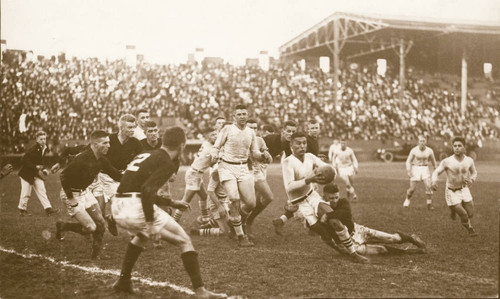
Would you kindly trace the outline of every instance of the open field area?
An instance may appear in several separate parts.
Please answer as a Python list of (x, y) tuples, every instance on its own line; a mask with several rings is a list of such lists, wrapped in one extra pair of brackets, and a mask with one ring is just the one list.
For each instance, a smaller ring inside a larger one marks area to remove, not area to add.
[[(323, 297), (469, 297), (498, 297), (499, 269), (499, 185), (500, 162), (479, 162), (476, 166), (480, 177), (471, 189), (475, 204), (475, 215), (472, 222), (479, 234), (477, 238), (470, 238), (458, 220), (451, 221), (444, 199), (444, 181), (440, 182), (439, 188), (434, 197), (435, 211), (426, 210), (423, 184), (419, 184), (409, 209), (404, 210), (402, 206), (408, 184), (404, 163), (362, 162), (355, 185), (360, 201), (352, 204), (353, 212), (357, 222), (373, 228), (390, 232), (400, 231), (418, 234), (427, 244), (429, 254), (419, 255), (370, 257), (372, 263), (364, 265), (355, 264), (334, 252), (320, 241), (319, 236), (310, 236), (300, 221), (292, 220), (286, 224), (284, 238), (275, 234), (270, 220), (282, 214), (285, 195), (279, 164), (273, 164), (268, 171), (268, 179), (276, 200), (255, 220), (256, 247), (243, 249), (227, 237), (191, 237), (199, 254), (202, 274), (207, 288), (236, 297), (260, 298)], [(54, 207), (62, 209), (58, 216), (47, 217), (34, 193), (28, 207), (33, 217), (19, 217), (17, 209), (20, 190), (19, 178), (13, 173), (0, 182), (0, 298), (120, 298), (109, 287), (116, 280), (129, 238), (123, 231), (117, 238), (105, 233), (105, 247), (102, 260), (95, 262), (90, 260), (90, 243), (79, 235), (68, 233), (62, 243), (53, 238), (56, 218), (69, 219), (58, 196), (60, 188), (58, 176), (50, 176), (46, 183), (48, 195)], [(130, 298), (185, 298), (190, 296), (190, 282), (183, 269), (179, 250), (165, 243), (164, 249), (154, 250), (150, 244), (136, 263), (135, 275), (143, 278), (142, 282), (136, 281), (141, 293)], [(180, 222), (188, 232), (198, 213), (197, 198), (191, 204), (192, 210)], [(184, 166), (173, 185), (173, 195), (180, 200), (184, 187)], [(342, 196), (346, 194), (340, 183)]]

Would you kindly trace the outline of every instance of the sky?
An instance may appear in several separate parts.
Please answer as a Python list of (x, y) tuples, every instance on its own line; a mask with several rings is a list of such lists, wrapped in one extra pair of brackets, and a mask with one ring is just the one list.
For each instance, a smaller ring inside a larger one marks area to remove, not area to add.
[(8, 49), (32, 50), (37, 55), (55, 55), (65, 51), (66, 56), (112, 58), (125, 57), (125, 45), (135, 45), (138, 53), (144, 55), (146, 61), (157, 63), (186, 63), (188, 53), (193, 53), (196, 48), (204, 48), (205, 56), (218, 56), (233, 64), (243, 64), (246, 58), (257, 58), (260, 51), (265, 49), (273, 57), (279, 57), (278, 47), (285, 43), (336, 11), (357, 13), (472, 21), (484, 23), (500, 24), (500, 0), (350, 0), (346, 1), (328, 0), (132, 0), (1, 0), (1, 39), (6, 40)]

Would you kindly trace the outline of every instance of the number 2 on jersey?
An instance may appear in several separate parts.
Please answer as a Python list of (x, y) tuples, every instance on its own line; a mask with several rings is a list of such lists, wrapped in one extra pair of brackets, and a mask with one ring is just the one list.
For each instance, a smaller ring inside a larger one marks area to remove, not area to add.
[(142, 153), (144, 154), (139, 154), (133, 161), (129, 163), (126, 169), (126, 170), (136, 172), (134, 171), (138, 171), (139, 167), (138, 164), (139, 164), (148, 158), (151, 154), (149, 153)]

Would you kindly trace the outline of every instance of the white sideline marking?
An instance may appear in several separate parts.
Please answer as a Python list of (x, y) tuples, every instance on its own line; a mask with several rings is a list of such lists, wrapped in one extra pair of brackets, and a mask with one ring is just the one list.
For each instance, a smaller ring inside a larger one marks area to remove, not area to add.
[[(7, 249), (1, 246), (0, 247), (0, 251), (7, 253), (14, 254), (22, 257), (27, 259), (36, 258), (42, 259), (50, 262), (56, 264), (63, 266), (63, 267), (76, 269), (91, 273), (97, 274), (101, 274), (119, 276), (121, 272), (114, 270), (102, 269), (98, 267), (89, 267), (72, 264), (66, 261), (58, 261), (51, 257), (35, 254), (27, 253), (29, 254), (23, 254), (11, 249)], [(174, 290), (185, 294), (192, 295), (195, 293), (192, 290), (187, 288), (166, 282), (161, 282), (155, 281), (149, 278), (138, 276), (140, 277), (133, 277), (132, 280), (138, 281), (143, 284), (150, 286), (161, 287), (168, 287)]]

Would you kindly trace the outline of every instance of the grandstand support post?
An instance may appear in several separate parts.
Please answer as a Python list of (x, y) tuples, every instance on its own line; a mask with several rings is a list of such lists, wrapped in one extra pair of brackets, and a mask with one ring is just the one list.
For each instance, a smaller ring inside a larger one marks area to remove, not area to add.
[(468, 74), (467, 57), (467, 53), (466, 48), (464, 45), (462, 56), (462, 60), (461, 87), (461, 112), (462, 116), (465, 114), (467, 102), (467, 95), (468, 91), (467, 88)]
[[(413, 41), (406, 42), (404, 38), (400, 38), (398, 41), (399, 45), (399, 51), (398, 53), (395, 49), (394, 51), (396, 52), (400, 59), (400, 93), (402, 97), (405, 89), (406, 80), (405, 77), (405, 69), (406, 71), (405, 62), (405, 58), (408, 53), (412, 47), (413, 45)], [(395, 46), (398, 45), (392, 40), (391, 39), (391, 43)]]
[(338, 92), (339, 72), (339, 68), (340, 70), (339, 63), (340, 63), (339, 56), (340, 51), (339, 42), (340, 32), (339, 23), (339, 19), (335, 19), (334, 22), (334, 47), (332, 52), (333, 56), (334, 63), (333, 68), (334, 82), (334, 108), (333, 110), (335, 114), (338, 101)]

